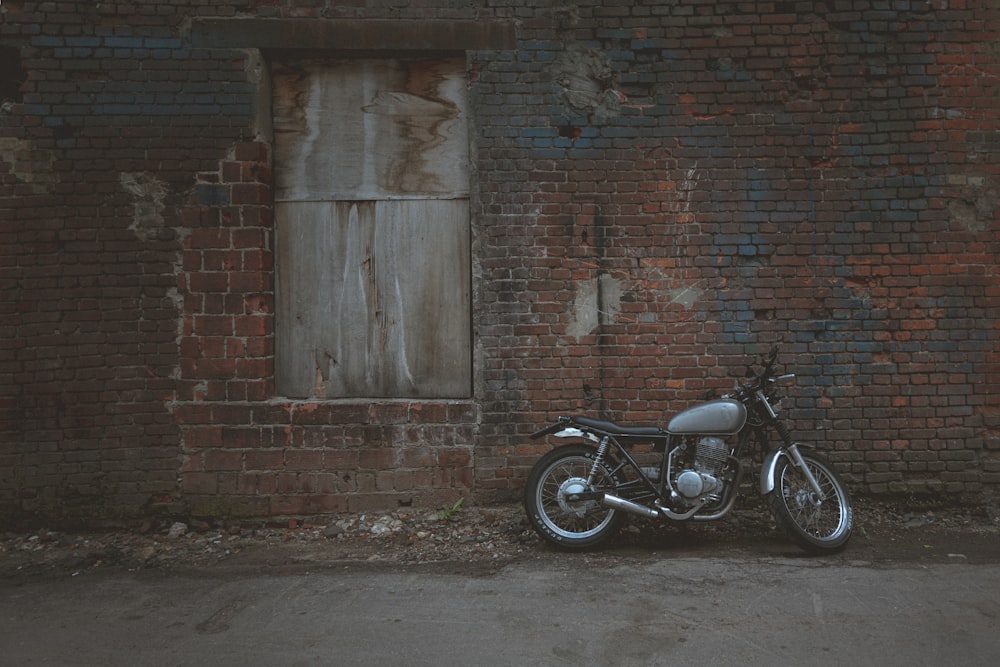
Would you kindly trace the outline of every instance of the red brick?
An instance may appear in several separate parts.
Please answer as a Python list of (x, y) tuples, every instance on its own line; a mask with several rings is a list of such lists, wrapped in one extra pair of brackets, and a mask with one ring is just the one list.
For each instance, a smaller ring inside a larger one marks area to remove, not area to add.
[(228, 290), (229, 282), (229, 277), (227, 273), (223, 272), (196, 272), (188, 275), (188, 283), (192, 291), (197, 292), (223, 292)]
[(323, 467), (323, 452), (319, 450), (289, 450), (285, 452), (285, 467), (289, 470), (321, 470)]
[(243, 453), (240, 451), (234, 451), (219, 449), (211, 449), (204, 452), (204, 467), (206, 471), (233, 471), (242, 469), (242, 463)]
[(187, 472), (181, 478), (181, 492), (188, 494), (206, 494), (213, 495), (217, 492), (218, 484), (216, 473), (201, 473)]
[(466, 466), (470, 465), (471, 461), (470, 451), (465, 448), (450, 448), (439, 450), (437, 455), (438, 461), (438, 465), (442, 467)]
[(184, 429), (184, 442), (186, 447), (191, 448), (214, 447), (220, 446), (222, 443), (223, 426), (214, 425), (212, 426), (203, 426), (188, 428)]
[(256, 142), (245, 142), (237, 144), (235, 152), (235, 160), (242, 162), (250, 162), (267, 163), (269, 154), (269, 148), (266, 143)]
[(256, 449), (245, 452), (245, 470), (257, 470), (276, 471), (282, 469), (284, 461), (284, 455), (283, 450), (265, 450)]
[(273, 324), (273, 317), (269, 315), (245, 315), (234, 318), (235, 330), (235, 335), (252, 337), (255, 336), (266, 336), (272, 334)]
[(359, 457), (358, 464), (360, 469), (369, 470), (374, 469), (379, 470), (392, 469), (396, 464), (396, 453), (393, 449), (387, 448), (379, 449), (363, 449), (358, 452)]
[(269, 282), (261, 272), (231, 272), (229, 275), (229, 288), (235, 292), (251, 292), (255, 293), (260, 292), (266, 289)]
[(186, 246), (191, 249), (197, 250), (214, 249), (225, 249), (231, 247), (230, 232), (225, 229), (199, 229), (192, 231), (186, 242)]

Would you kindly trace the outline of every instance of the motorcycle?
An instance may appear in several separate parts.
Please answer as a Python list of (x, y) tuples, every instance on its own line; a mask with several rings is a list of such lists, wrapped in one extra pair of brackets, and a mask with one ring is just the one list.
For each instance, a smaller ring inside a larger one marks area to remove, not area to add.
[[(585, 416), (560, 416), (556, 422), (532, 434), (533, 440), (550, 435), (577, 441), (554, 449), (538, 459), (527, 478), (524, 496), (525, 513), (536, 532), (549, 543), (566, 550), (592, 549), (609, 540), (622, 528), (628, 514), (676, 522), (721, 520), (734, 507), (747, 459), (756, 453), (762, 457), (758, 486), (774, 518), (795, 544), (810, 553), (832, 553), (845, 548), (853, 531), (853, 512), (848, 490), (835, 469), (808, 444), (794, 441), (779, 417), (778, 387), (793, 385), (795, 374), (775, 375), (777, 345), (763, 359), (759, 372), (748, 366), (744, 382), (737, 382), (732, 393), (684, 410), (670, 419), (665, 430), (658, 426), (626, 426)], [(633, 454), (637, 445), (653, 446), (642, 455), (654, 457), (654, 465), (642, 465)], [(772, 430), (779, 437), (773, 441), (768, 438)]]

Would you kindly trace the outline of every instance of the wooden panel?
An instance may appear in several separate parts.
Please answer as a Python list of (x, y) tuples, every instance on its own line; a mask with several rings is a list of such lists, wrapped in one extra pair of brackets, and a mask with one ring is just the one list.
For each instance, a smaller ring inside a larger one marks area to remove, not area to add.
[(422, 197), (463, 198), (468, 196), (467, 80), (464, 58), (399, 60), (385, 59), (313, 60), (274, 63), (272, 67), (273, 121), (275, 136), (276, 200), (280, 201), (387, 199)]
[(279, 393), (292, 397), (466, 397), (471, 393), (470, 250), (468, 201), (464, 200), (427, 200), (423, 201), (343, 202), (288, 202), (277, 205), (277, 385)]

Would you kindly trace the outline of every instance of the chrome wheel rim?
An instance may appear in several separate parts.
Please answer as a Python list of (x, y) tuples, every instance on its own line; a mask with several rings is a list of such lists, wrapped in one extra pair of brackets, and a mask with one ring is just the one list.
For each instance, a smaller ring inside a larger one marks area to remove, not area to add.
[[(571, 501), (568, 496), (588, 490), (585, 482), (594, 461), (586, 457), (578, 456), (558, 460), (545, 470), (536, 491), (536, 503), (541, 512), (541, 519), (551, 532), (564, 538), (583, 539), (600, 533), (614, 518), (614, 511), (603, 506), (595, 500)], [(612, 480), (606, 472), (600, 469), (596, 486), (611, 485)]]

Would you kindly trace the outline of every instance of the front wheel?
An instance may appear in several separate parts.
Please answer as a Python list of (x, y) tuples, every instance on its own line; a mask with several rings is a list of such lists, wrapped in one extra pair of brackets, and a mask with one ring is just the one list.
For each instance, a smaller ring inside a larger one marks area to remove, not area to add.
[(853, 528), (853, 512), (847, 489), (837, 473), (826, 460), (812, 453), (802, 452), (802, 459), (818, 483), (824, 495), (818, 496), (805, 475), (786, 455), (780, 458), (774, 471), (775, 479), (774, 489), (768, 496), (769, 507), (775, 519), (794, 542), (805, 550), (814, 553), (831, 553), (843, 549), (850, 538)]
[[(604, 463), (598, 465), (592, 486), (587, 487), (587, 481), (596, 460), (596, 448), (586, 445), (579, 444), (560, 447), (544, 455), (533, 467), (527, 479), (524, 496), (524, 504), (527, 517), (538, 534), (550, 543), (567, 550), (581, 550), (594, 547), (616, 534), (624, 523), (624, 515), (602, 505), (592, 493), (602, 491), (612, 492), (616, 485), (615, 474)], [(583, 499), (576, 498), (577, 494), (591, 494)]]

